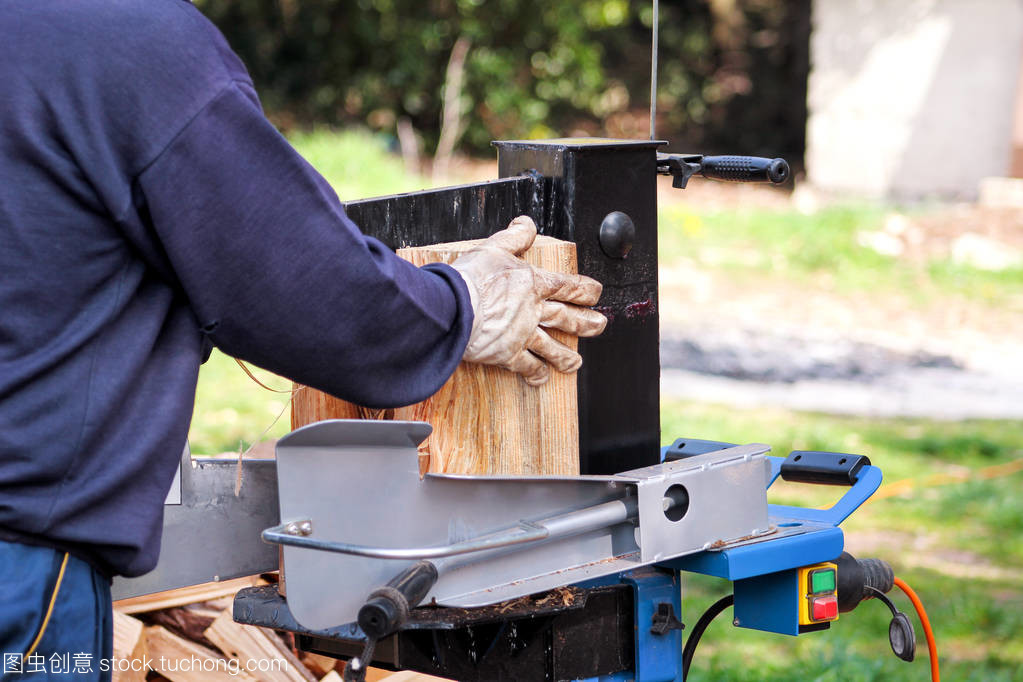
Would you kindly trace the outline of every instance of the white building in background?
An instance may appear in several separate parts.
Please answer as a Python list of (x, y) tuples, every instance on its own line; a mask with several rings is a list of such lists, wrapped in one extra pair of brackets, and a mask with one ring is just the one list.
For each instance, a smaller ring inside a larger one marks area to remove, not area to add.
[(1019, 0), (813, 0), (806, 156), (807, 179), (814, 187), (829, 192), (892, 198), (975, 198), (980, 178), (1023, 173), (1023, 119), (1013, 125), (1023, 107), (1017, 104), (1023, 54), (1023, 3)]

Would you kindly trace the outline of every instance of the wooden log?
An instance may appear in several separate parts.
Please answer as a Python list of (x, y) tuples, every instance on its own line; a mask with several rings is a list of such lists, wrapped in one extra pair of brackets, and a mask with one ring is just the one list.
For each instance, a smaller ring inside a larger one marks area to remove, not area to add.
[[(429, 422), (435, 430), (420, 448), (420, 472), (490, 475), (575, 475), (579, 474), (577, 396), (576, 375), (551, 371), (550, 380), (542, 387), (531, 387), (518, 375), (503, 369), (463, 362), (436, 394), (425, 401), (408, 407), (386, 410), (373, 410), (351, 404), (324, 393), (307, 388), (295, 392), (292, 413), (292, 428), (330, 418), (411, 420)], [(523, 255), (528, 263), (553, 271), (573, 274), (577, 272), (575, 244), (539, 235), (532, 248)], [(439, 262), (450, 263), (480, 241), (467, 241), (398, 250), (398, 255), (417, 265)], [(576, 336), (548, 329), (552, 337), (573, 349), (577, 347)]]
[(143, 663), (146, 659), (146, 651), (145, 640), (143, 636), (144, 625), (140, 620), (114, 610), (113, 615), (113, 657), (116, 662), (113, 668), (113, 682), (142, 682), (146, 680), (147, 671)]
[(161, 626), (152, 626), (145, 629), (145, 638), (148, 656), (152, 669), (173, 682), (258, 682), (255, 678), (244, 671), (236, 669), (237, 664), (220, 657), (216, 653), (173, 634)]
[(214, 599), (219, 597), (232, 596), (239, 590), (245, 587), (264, 585), (268, 583), (258, 575), (217, 582), (205, 583), (121, 600), (113, 602), (114, 609), (126, 614), (132, 614), (171, 608)]
[(212, 601), (200, 604), (193, 604), (150, 612), (143, 614), (144, 621), (150, 625), (159, 625), (178, 635), (203, 646), (210, 648), (215, 648), (215, 644), (205, 638), (204, 632), (217, 617), (224, 611), (225, 607), (215, 608), (211, 606)]

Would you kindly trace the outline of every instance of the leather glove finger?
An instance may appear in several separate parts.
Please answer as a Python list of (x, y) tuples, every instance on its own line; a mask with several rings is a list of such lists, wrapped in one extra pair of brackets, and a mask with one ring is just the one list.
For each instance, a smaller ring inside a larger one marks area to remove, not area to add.
[(527, 216), (519, 216), (511, 221), (508, 227), (493, 234), (485, 240), (483, 246), (492, 246), (517, 256), (528, 250), (532, 245), (537, 234), (537, 230), (534, 221)]
[(584, 337), (597, 336), (603, 332), (608, 322), (607, 318), (597, 311), (555, 301), (544, 301), (542, 308), (540, 324), (545, 327), (558, 329), (577, 336)]
[(527, 384), (531, 386), (539, 386), (547, 382), (549, 378), (549, 367), (539, 358), (531, 353), (527, 350), (523, 349), (510, 359), (503, 367), (511, 371), (522, 375)]
[(569, 373), (577, 371), (583, 362), (581, 356), (570, 348), (557, 341), (541, 329), (537, 328), (528, 342), (526, 348), (547, 361), (560, 372)]
[(586, 306), (595, 305), (599, 299), (602, 291), (602, 286), (600, 282), (584, 275), (558, 273), (533, 267), (537, 293), (544, 299), (554, 300)]

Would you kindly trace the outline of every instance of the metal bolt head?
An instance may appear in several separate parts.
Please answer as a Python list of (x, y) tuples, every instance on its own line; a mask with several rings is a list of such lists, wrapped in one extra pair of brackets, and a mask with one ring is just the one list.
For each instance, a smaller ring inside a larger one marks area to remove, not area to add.
[(636, 235), (636, 228), (631, 218), (626, 213), (615, 211), (606, 215), (601, 224), (599, 232), (599, 241), (601, 248), (609, 258), (625, 259), (633, 247)]
[(309, 520), (301, 520), (303, 521), (290, 522), (286, 524), (283, 530), (285, 534), (296, 536), (306, 536), (311, 535), (313, 531), (311, 521)]

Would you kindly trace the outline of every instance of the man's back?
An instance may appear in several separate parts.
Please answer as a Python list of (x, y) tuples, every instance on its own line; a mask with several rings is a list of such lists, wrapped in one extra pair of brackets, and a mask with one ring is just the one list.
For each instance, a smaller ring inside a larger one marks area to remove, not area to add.
[[(232, 78), (246, 78), (215, 30), (188, 3), (178, 0), (113, 2), (69, 0), (62, 2), (5, 3), (0, 11), (0, 79), (5, 85), (0, 114), (0, 350), (0, 534), (43, 538), (76, 550), (105, 570), (135, 571), (136, 552), (161, 519), (140, 509), (171, 472), (192, 409), (175, 395), (193, 390), (201, 342), (198, 326), (155, 239), (147, 239), (132, 194), (133, 181), (192, 116)], [(96, 556), (98, 524), (112, 524), (123, 539)], [(159, 450), (166, 456), (151, 462), (148, 455)]]
[[(264, 119), (247, 72), (212, 25), (185, 0), (39, 0), (0, 4), (0, 81), (5, 84), (0, 113), (0, 373), (0, 538), (70, 550), (106, 573), (134, 575), (150, 570), (157, 558), (163, 501), (186, 436), (202, 348), (210, 342), (262, 366), (366, 403), (408, 403), (434, 392), (458, 363), (472, 322), (464, 286), (451, 269), (420, 271), (400, 263), (348, 221), (332, 191)], [(305, 278), (334, 284), (309, 301)]]

